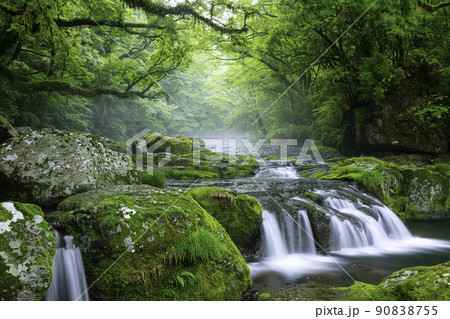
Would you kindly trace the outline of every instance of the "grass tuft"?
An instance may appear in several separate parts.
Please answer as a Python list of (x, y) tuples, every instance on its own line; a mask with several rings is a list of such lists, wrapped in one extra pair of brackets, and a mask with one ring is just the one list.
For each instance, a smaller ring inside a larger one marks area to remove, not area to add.
[(160, 171), (154, 170), (152, 174), (148, 174), (144, 172), (141, 172), (141, 178), (142, 184), (148, 185), (156, 187), (164, 187), (167, 181), (164, 172)]

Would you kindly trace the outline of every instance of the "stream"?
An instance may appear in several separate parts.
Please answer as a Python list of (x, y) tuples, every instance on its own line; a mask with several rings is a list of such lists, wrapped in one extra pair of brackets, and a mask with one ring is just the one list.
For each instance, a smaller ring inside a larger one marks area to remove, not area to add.
[[(308, 276), (322, 275), (332, 277), (333, 286), (349, 286), (355, 280), (377, 284), (386, 276), (402, 268), (423, 265), (433, 265), (448, 261), (450, 256), (450, 235), (447, 231), (450, 221), (434, 222), (412, 222), (405, 224), (386, 206), (376, 198), (355, 185), (342, 181), (315, 180), (301, 177), (297, 171), (300, 167), (276, 161), (266, 161), (254, 177), (203, 181), (199, 181), (192, 187), (211, 186), (249, 195), (258, 199), (263, 206), (263, 222), (260, 228), (259, 239), (253, 248), (242, 252), (251, 271), (254, 290), (264, 287), (281, 288), (288, 283), (302, 283)], [(172, 181), (168, 186), (186, 188), (191, 182)], [(307, 212), (305, 205), (314, 207), (319, 213), (315, 215)], [(266, 147), (264, 156), (270, 155), (270, 147)], [(313, 201), (315, 195), (322, 200)], [(319, 220), (315, 216), (322, 216)]]

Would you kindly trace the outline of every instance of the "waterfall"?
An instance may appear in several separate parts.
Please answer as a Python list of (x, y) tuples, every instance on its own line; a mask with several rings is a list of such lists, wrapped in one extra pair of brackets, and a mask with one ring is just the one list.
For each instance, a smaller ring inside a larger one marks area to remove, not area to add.
[(331, 216), (331, 238), (333, 249), (338, 250), (345, 248), (356, 248), (368, 246), (382, 246), (387, 245), (394, 240), (401, 240), (411, 238), (411, 235), (400, 219), (386, 206), (370, 205), (372, 206), (358, 205), (348, 199), (332, 198), (325, 198), (324, 205), (336, 210), (341, 214)]
[(271, 179), (275, 178), (288, 179), (296, 179), (300, 178), (297, 172), (296, 171), (295, 167), (291, 166), (283, 166), (281, 167), (262, 167), (260, 171), (255, 175), (255, 178), (266, 178)]
[(81, 255), (79, 248), (75, 248), (73, 242), (73, 236), (65, 236), (62, 239), (60, 233), (56, 230), (54, 230), (56, 241), (56, 251), (53, 262), (53, 277), (51, 285), (46, 294), (45, 300), (50, 301), (73, 301), (77, 300), (84, 301), (89, 301), (88, 292), (84, 293), (87, 289), (87, 287)]
[(302, 253), (316, 254), (313, 234), (310, 222), (305, 210), (300, 210), (293, 216), (285, 214), (278, 216), (267, 211), (263, 211), (263, 222), (262, 226), (263, 240), (263, 244), (265, 252), (268, 257), (281, 257), (289, 254)]

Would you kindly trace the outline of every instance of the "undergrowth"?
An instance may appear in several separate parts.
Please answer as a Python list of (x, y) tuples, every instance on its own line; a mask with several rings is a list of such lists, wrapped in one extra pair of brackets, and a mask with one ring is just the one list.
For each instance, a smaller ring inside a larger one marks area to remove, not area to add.
[(164, 187), (167, 181), (164, 172), (156, 170), (154, 170), (151, 175), (145, 172), (141, 172), (141, 178), (142, 184), (148, 185), (156, 187)]
[(222, 246), (218, 238), (217, 238), (210, 232), (206, 230), (198, 230), (191, 233), (180, 242), (169, 254), (169, 264), (178, 263), (196, 264), (199, 262), (205, 262), (220, 259), (222, 256)]

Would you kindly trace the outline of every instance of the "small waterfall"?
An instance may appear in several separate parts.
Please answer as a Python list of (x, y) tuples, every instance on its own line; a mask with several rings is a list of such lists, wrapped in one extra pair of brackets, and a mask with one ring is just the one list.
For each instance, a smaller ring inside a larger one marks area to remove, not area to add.
[(332, 208), (338, 211), (341, 215), (335, 215), (331, 216), (331, 223), (332, 229), (331, 238), (333, 246), (333, 250), (339, 250), (345, 248), (356, 248), (368, 246), (379, 246), (388, 245), (393, 240), (409, 239), (411, 235), (400, 219), (388, 208), (384, 206), (373, 205), (369, 206), (361, 205), (356, 206), (355, 203), (347, 199), (334, 198), (328, 197), (324, 202), (325, 206)]
[(256, 174), (255, 178), (263, 178), (272, 179), (276, 178), (287, 179), (296, 179), (300, 178), (297, 172), (296, 171), (295, 167), (291, 166), (282, 166), (280, 167), (262, 167), (260, 171)]
[(285, 214), (278, 216), (267, 211), (263, 211), (263, 222), (262, 226), (263, 238), (263, 243), (267, 257), (281, 257), (289, 254), (302, 253), (314, 254), (316, 253), (313, 235), (311, 225), (308, 217), (306, 211), (301, 210), (294, 216), (292, 216)]
[(50, 301), (73, 301), (77, 300), (84, 301), (89, 301), (88, 292), (84, 293), (87, 289), (87, 285), (81, 255), (79, 248), (75, 248), (73, 242), (73, 236), (65, 236), (62, 239), (60, 233), (56, 230), (54, 230), (56, 241), (56, 251), (53, 263), (53, 277), (51, 285), (46, 294), (45, 300)]

